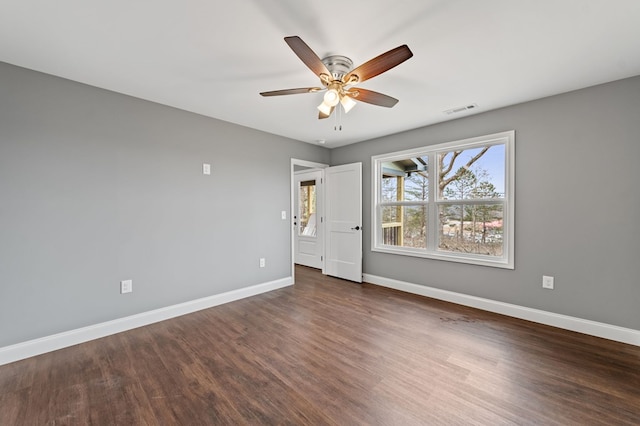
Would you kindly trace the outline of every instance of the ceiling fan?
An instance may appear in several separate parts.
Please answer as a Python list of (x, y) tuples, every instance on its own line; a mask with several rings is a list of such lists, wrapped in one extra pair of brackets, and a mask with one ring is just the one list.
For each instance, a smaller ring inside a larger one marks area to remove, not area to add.
[(412, 57), (413, 54), (406, 44), (384, 53), (353, 69), (353, 62), (347, 57), (339, 55), (333, 55), (320, 59), (308, 45), (299, 36), (290, 36), (283, 39), (308, 68), (319, 77), (322, 87), (310, 87), (261, 92), (262, 96), (276, 96), (326, 91), (322, 102), (318, 107), (320, 119), (328, 118), (339, 102), (347, 113), (356, 105), (355, 100), (375, 105), (391, 108), (399, 101), (395, 98), (373, 91), (353, 86), (385, 72)]

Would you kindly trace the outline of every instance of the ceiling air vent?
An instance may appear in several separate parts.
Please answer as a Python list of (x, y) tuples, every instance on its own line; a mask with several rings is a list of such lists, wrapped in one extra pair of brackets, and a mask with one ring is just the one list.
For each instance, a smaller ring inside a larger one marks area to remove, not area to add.
[(478, 105), (474, 103), (475, 104), (471, 104), (464, 106), (458, 107), (443, 111), (445, 114), (450, 115), (463, 112), (466, 111), (477, 108), (479, 106)]

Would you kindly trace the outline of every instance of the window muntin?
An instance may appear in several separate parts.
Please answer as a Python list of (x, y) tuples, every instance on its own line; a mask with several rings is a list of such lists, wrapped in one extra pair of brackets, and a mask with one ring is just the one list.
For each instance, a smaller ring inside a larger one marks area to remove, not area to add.
[(508, 268), (513, 268), (513, 233), (514, 131), (372, 157), (373, 183), (373, 227), (372, 250), (386, 252)]

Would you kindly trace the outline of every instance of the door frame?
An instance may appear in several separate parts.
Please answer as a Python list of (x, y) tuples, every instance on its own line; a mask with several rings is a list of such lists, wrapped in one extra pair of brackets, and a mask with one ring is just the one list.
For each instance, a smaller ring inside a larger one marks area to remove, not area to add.
[[(296, 188), (295, 187), (295, 170), (296, 166), (302, 167), (310, 170), (318, 170), (322, 171), (324, 179), (324, 169), (329, 166), (329, 164), (314, 162), (293, 158), (291, 158), (290, 163), (290, 212), (289, 217), (290, 245), (291, 276), (294, 283), (295, 283), (295, 239), (293, 223), (293, 216), (298, 206), (294, 206)], [(324, 202), (322, 208), (317, 214), (324, 217)], [(325, 273), (324, 261), (323, 266), (322, 273)], [(324, 184), (322, 187), (322, 191), (324, 191)], [(323, 193), (323, 199), (325, 194)]]

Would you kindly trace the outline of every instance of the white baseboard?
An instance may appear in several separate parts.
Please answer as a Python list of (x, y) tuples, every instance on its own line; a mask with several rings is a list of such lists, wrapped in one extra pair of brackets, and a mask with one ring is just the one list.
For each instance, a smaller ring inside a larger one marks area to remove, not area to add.
[(53, 351), (103, 337), (165, 320), (223, 304), (282, 288), (293, 284), (293, 277), (288, 277), (282, 279), (256, 285), (245, 288), (182, 303), (118, 319), (28, 341), (0, 348), (0, 365), (6, 364), (23, 359)]
[(588, 320), (515, 305), (430, 287), (386, 278), (368, 274), (362, 274), (365, 282), (406, 292), (488, 311), (526, 320), (616, 341), (633, 345), (640, 346), (640, 331)]

